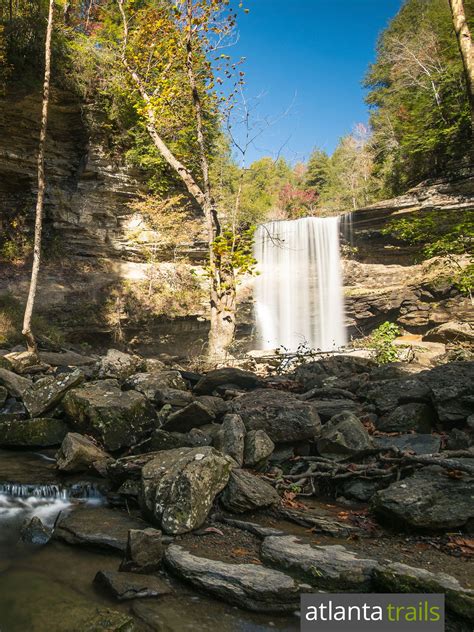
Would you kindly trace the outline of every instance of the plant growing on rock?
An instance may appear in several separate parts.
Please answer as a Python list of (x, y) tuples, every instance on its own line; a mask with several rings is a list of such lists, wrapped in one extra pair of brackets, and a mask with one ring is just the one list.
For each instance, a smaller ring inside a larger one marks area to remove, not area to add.
[(394, 323), (386, 321), (373, 331), (366, 342), (368, 348), (373, 350), (375, 361), (380, 364), (385, 364), (399, 360), (397, 349), (393, 344), (394, 341), (400, 333), (400, 328)]

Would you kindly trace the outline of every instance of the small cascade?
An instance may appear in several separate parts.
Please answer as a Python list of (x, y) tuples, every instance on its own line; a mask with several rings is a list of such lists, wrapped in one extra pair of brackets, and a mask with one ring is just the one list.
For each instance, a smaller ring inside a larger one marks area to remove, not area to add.
[(254, 253), (260, 273), (255, 282), (255, 299), (259, 349), (281, 348), (293, 352), (303, 345), (315, 350), (330, 351), (342, 347), (347, 341), (345, 327), (339, 240), (340, 236), (340, 217), (318, 218), (309, 217), (291, 221), (273, 221), (260, 226), (256, 232)]
[(52, 526), (57, 515), (77, 503), (100, 504), (104, 503), (104, 497), (97, 485), (87, 482), (81, 482), (66, 486), (55, 484), (29, 484), (7, 483), (0, 484), (0, 541), (11, 536), (11, 531), (15, 532), (24, 520), (37, 516), (46, 524)]

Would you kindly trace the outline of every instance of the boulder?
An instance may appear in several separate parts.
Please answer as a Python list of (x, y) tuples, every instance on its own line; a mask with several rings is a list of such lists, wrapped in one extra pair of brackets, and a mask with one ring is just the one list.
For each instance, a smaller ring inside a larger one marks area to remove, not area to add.
[(439, 419), (443, 423), (451, 424), (464, 421), (474, 413), (474, 362), (452, 362), (439, 366), (429, 371), (422, 372), (418, 376), (430, 391), (431, 399)]
[(413, 476), (394, 483), (387, 488), (376, 493), (372, 499), (371, 508), (375, 515), (384, 521), (404, 526), (429, 530), (441, 530), (454, 529), (466, 526), (474, 520), (474, 504), (472, 500), (474, 492), (474, 478), (464, 474), (459, 478), (450, 477), (446, 470), (438, 466), (430, 466), (417, 471)]
[(244, 456), (244, 465), (250, 467), (259, 468), (264, 465), (275, 449), (275, 445), (265, 431), (261, 430), (251, 430), (245, 435)]
[(151, 436), (150, 442), (147, 446), (147, 448), (153, 451), (171, 450), (172, 449), (187, 447), (196, 447), (206, 445), (210, 445), (212, 441), (211, 437), (202, 432), (198, 429), (194, 429), (188, 433), (170, 432), (160, 429), (156, 429)]
[(344, 412), (335, 416), (327, 423), (322, 428), (320, 436), (317, 442), (318, 453), (324, 457), (339, 460), (371, 448), (372, 444), (371, 439), (365, 427), (356, 416), (349, 412)]
[(404, 434), (396, 436), (380, 436), (373, 439), (375, 447), (390, 448), (394, 448), (403, 452), (411, 452), (415, 454), (432, 454), (440, 451), (441, 444), (441, 440), (439, 436), (430, 434)]
[(361, 405), (351, 399), (333, 399), (321, 400), (317, 400), (310, 400), (308, 401), (314, 408), (320, 417), (323, 423), (329, 420), (336, 415), (347, 413), (351, 413), (358, 414), (361, 410)]
[(233, 513), (241, 513), (258, 509), (278, 504), (280, 501), (280, 497), (273, 487), (267, 482), (245, 470), (239, 469), (235, 469), (231, 472), (229, 481), (225, 489), (220, 498), (221, 502), (225, 509)]
[(376, 363), (369, 359), (355, 356), (341, 355), (336, 355), (328, 358), (324, 358), (314, 362), (303, 364), (295, 370), (295, 377), (297, 381), (301, 383), (306, 390), (323, 387), (328, 378), (351, 379), (354, 375), (367, 373), (372, 369), (376, 367)]
[(243, 462), (245, 438), (246, 431), (245, 426), (240, 416), (235, 414), (227, 414), (224, 418), (222, 425), (214, 440), (214, 445), (219, 451), (232, 457), (238, 465), (242, 466)]
[(195, 398), (202, 403), (208, 408), (214, 412), (216, 419), (218, 419), (227, 413), (230, 409), (230, 404), (221, 397), (219, 397), (208, 395), (202, 395)]
[(81, 366), (90, 366), (97, 362), (95, 358), (77, 353), (69, 350), (70, 351), (58, 352), (52, 352), (42, 351), (38, 354), (42, 362), (55, 367), (66, 366), (70, 367)]
[(14, 397), (22, 397), (25, 391), (31, 387), (32, 382), (29, 378), (22, 377), (11, 371), (5, 368), (0, 368), (0, 385), (4, 386), (7, 390), (10, 395)]
[(3, 386), (0, 386), (0, 409), (3, 407), (8, 398), (8, 393), (7, 389)]
[(259, 378), (253, 373), (236, 368), (229, 367), (212, 370), (200, 379), (194, 388), (195, 393), (203, 395), (212, 394), (214, 390), (220, 386), (229, 385), (233, 385), (240, 389), (248, 390), (256, 388), (260, 382)]
[(212, 422), (215, 418), (215, 413), (209, 406), (204, 403), (198, 401), (194, 401), (183, 408), (171, 413), (166, 419), (162, 427), (165, 431), (172, 431), (184, 433), (192, 429)]
[(274, 443), (283, 443), (314, 439), (319, 436), (321, 425), (320, 418), (312, 404), (298, 399), (291, 393), (269, 389), (258, 389), (233, 400), (232, 405), (233, 411), (241, 416), (247, 430), (264, 430)]
[(106, 356), (103, 356), (100, 360), (98, 370), (99, 368), (99, 377), (104, 378), (111, 378), (123, 380), (129, 377), (141, 369), (144, 363), (142, 359), (136, 356), (113, 349), (109, 349)]
[(377, 429), (384, 432), (402, 432), (413, 431), (423, 433), (429, 433), (436, 421), (436, 417), (433, 410), (429, 405), (422, 403), (408, 403), (399, 406), (385, 415), (377, 419), (376, 426)]
[(9, 361), (14, 372), (21, 374), (27, 373), (31, 370), (36, 369), (39, 365), (37, 356), (33, 353), (28, 351), (20, 351), (16, 352), (12, 352), (6, 355), (5, 359)]
[(132, 389), (142, 393), (149, 399), (158, 403), (164, 403), (164, 392), (169, 389), (183, 391), (187, 391), (187, 384), (178, 371), (169, 371), (149, 373), (137, 373), (129, 377), (124, 384), (124, 388), (129, 390)]
[(4, 446), (21, 447), (49, 447), (61, 444), (68, 431), (66, 424), (61, 419), (47, 418), (35, 418), (29, 419), (6, 421), (0, 421), (0, 445)]
[(474, 343), (474, 328), (472, 324), (467, 322), (449, 321), (429, 330), (423, 337), (423, 340), (435, 342), (447, 343), (460, 342)]
[(228, 481), (232, 464), (231, 459), (222, 455), (212, 447), (199, 447), (170, 450), (159, 453), (143, 467), (140, 502), (144, 515), (152, 520), (168, 534), (186, 533), (201, 526), (206, 519), (216, 496), (224, 488)]
[(400, 563), (391, 563), (374, 570), (374, 581), (377, 587), (381, 590), (393, 593), (440, 593), (445, 595), (446, 608), (469, 621), (474, 623), (474, 590), (463, 589), (458, 580), (451, 576), (441, 572), (433, 573), (427, 570), (413, 567)]
[(252, 564), (230, 564), (193, 555), (178, 545), (170, 545), (165, 552), (165, 561), (168, 567), (181, 578), (189, 582), (195, 587), (229, 603), (257, 612), (292, 612), (299, 606), (299, 594), (300, 588), (295, 580), (279, 571)]
[(446, 448), (453, 451), (460, 450), (466, 450), (470, 447), (471, 443), (471, 437), (465, 432), (454, 427), (449, 434), (446, 444)]
[(401, 404), (414, 402), (423, 403), (428, 403), (430, 399), (430, 389), (417, 377), (415, 378), (410, 378), (383, 380), (370, 383), (359, 390), (358, 395), (366, 398), (369, 402), (373, 403), (378, 411), (382, 413), (388, 413)]
[(63, 399), (63, 407), (74, 428), (82, 433), (90, 434), (99, 439), (107, 450), (113, 451), (136, 444), (152, 429), (156, 415), (150, 403), (143, 394), (133, 391), (122, 392), (114, 381), (107, 380), (103, 382), (91, 382), (83, 387), (70, 390)]
[(378, 564), (375, 560), (360, 558), (354, 553), (339, 545), (315, 546), (300, 542), (295, 536), (269, 536), (263, 542), (261, 552), (263, 561), (287, 571), (309, 583), (313, 588), (326, 591), (341, 592), (347, 591), (366, 592), (371, 588), (373, 573)]
[(125, 513), (104, 507), (92, 507), (82, 506), (67, 514), (61, 516), (55, 529), (53, 537), (74, 545), (82, 545), (88, 547), (96, 547), (125, 553), (128, 540), (128, 534), (130, 529), (141, 530), (148, 526), (141, 520), (132, 518)]
[(32, 417), (39, 416), (56, 406), (62, 399), (68, 390), (77, 386), (84, 381), (84, 374), (78, 369), (68, 373), (61, 373), (56, 376), (47, 376), (38, 380), (29, 388), (23, 394), (23, 401), (28, 411)]
[(147, 598), (156, 597), (172, 593), (170, 586), (158, 577), (145, 575), (138, 575), (134, 573), (114, 571), (99, 571), (94, 578), (94, 583), (104, 589), (119, 601), (129, 600), (139, 598)]
[(161, 531), (150, 528), (141, 530), (131, 529), (128, 533), (128, 537), (125, 557), (120, 567), (120, 571), (127, 571), (141, 573), (151, 573), (155, 572), (160, 568), (164, 550)]
[(382, 480), (352, 479), (354, 480), (349, 480), (343, 483), (341, 487), (341, 495), (347, 498), (356, 500), (362, 502), (368, 502), (377, 491), (388, 486), (386, 482)]
[(28, 415), (26, 409), (22, 403), (11, 398), (9, 398), (5, 403), (4, 407), (0, 411), (0, 423), (5, 422), (27, 419)]
[(152, 452), (136, 455), (122, 457), (114, 461), (108, 462), (106, 468), (107, 476), (117, 485), (122, 483), (127, 480), (140, 480), (142, 469), (148, 462), (159, 456), (160, 452)]
[(106, 461), (112, 458), (89, 439), (77, 433), (68, 433), (62, 443), (60, 449), (56, 455), (57, 465), (58, 469), (68, 472), (81, 472), (89, 470), (95, 462)]
[(52, 534), (50, 529), (44, 525), (39, 517), (34, 516), (31, 518), (26, 520), (23, 524), (20, 531), (20, 536), (22, 541), (28, 544), (37, 545), (46, 545), (50, 539)]

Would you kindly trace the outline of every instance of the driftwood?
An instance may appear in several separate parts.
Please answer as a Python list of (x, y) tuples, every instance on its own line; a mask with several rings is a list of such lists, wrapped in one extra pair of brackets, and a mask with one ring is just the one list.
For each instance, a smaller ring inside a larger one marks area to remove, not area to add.
[[(314, 483), (319, 481), (336, 484), (349, 479), (396, 481), (407, 471), (411, 471), (415, 468), (430, 465), (437, 465), (446, 469), (465, 473), (469, 475), (474, 475), (474, 464), (466, 463), (464, 459), (474, 459), (474, 452), (468, 451), (444, 451), (440, 453), (420, 455), (411, 454), (392, 448), (379, 448), (364, 451), (352, 457), (347, 457), (339, 461), (317, 456), (304, 456), (296, 458), (296, 463), (289, 473), (285, 474), (278, 480), (268, 479), (279, 489), (290, 489), (298, 486), (302, 491), (301, 495), (311, 495), (315, 493)], [(369, 460), (364, 463), (356, 463), (362, 460)]]

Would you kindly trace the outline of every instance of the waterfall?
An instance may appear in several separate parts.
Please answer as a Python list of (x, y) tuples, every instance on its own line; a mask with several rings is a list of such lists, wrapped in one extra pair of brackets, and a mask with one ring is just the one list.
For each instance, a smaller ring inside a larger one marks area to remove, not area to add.
[(259, 349), (275, 349), (281, 347), (289, 351), (295, 351), (301, 343), (313, 349), (328, 351), (342, 347), (346, 342), (339, 243), (340, 217), (320, 218), (309, 217), (291, 221), (273, 221), (260, 226), (256, 231), (254, 252), (260, 274), (256, 277), (255, 290), (255, 301)]

